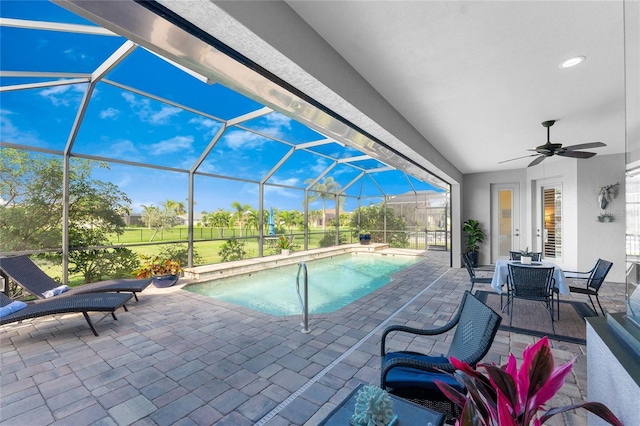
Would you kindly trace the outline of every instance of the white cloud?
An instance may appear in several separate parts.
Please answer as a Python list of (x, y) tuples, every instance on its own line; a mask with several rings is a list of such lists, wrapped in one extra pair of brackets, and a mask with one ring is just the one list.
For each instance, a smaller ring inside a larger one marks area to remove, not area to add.
[(225, 134), (224, 139), (228, 144), (229, 147), (235, 150), (242, 149), (244, 150), (249, 149), (253, 149), (257, 148), (262, 145), (265, 139), (263, 137), (250, 132), (242, 131), (232, 131)]
[(69, 106), (73, 103), (75, 104), (79, 103), (86, 90), (86, 84), (76, 84), (74, 85), (62, 85), (49, 87), (39, 91), (39, 95), (47, 99), (55, 106)]
[(99, 115), (101, 119), (114, 118), (115, 118), (119, 115), (120, 111), (118, 109), (111, 107), (108, 108), (102, 111), (100, 111)]
[(197, 130), (204, 130), (204, 136), (210, 139), (219, 129), (223, 125), (219, 122), (208, 118), (198, 116), (200, 117), (195, 117), (190, 119), (189, 122), (191, 124), (195, 124)]
[(154, 109), (149, 99), (138, 97), (128, 92), (123, 92), (122, 96), (129, 105), (135, 114), (139, 117), (141, 121), (156, 125), (170, 124), (171, 118), (182, 112), (183, 111), (179, 108), (166, 105), (162, 105), (159, 109)]
[(270, 128), (276, 127), (281, 129), (283, 128), (290, 129), (291, 125), (292, 119), (282, 114), (278, 113), (272, 113), (266, 116), (267, 123), (268, 123)]
[(193, 152), (193, 143), (194, 141), (192, 136), (176, 136), (158, 143), (150, 145), (151, 151), (151, 155), (160, 155), (170, 153), (187, 151), (185, 152)]
[(0, 112), (0, 135), (2, 135), (2, 140), (6, 142), (31, 146), (43, 146), (47, 144), (41, 139), (40, 140), (38, 133), (34, 131), (22, 130), (14, 125), (9, 116), (15, 114), (8, 110), (2, 109)]

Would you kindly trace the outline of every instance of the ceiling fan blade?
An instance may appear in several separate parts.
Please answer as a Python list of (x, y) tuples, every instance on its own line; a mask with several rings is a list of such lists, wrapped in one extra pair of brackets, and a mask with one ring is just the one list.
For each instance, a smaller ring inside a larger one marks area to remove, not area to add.
[(564, 150), (570, 151), (582, 149), (587, 149), (603, 147), (607, 146), (607, 145), (601, 142), (590, 142), (592, 143), (587, 143), (574, 145), (563, 147)]
[(542, 162), (546, 157), (545, 155), (540, 155), (540, 156), (531, 162), (528, 166), (529, 167), (535, 166), (536, 165)]
[(532, 154), (528, 155), (511, 159), (507, 160), (501, 161), (497, 164), (499, 164), (516, 160), (524, 158), (526, 158), (539, 155), (540, 154)]
[(565, 152), (560, 152), (556, 153), (556, 155), (575, 158), (584, 159), (590, 158), (596, 155), (597, 154), (592, 152), (576, 151), (567, 151)]

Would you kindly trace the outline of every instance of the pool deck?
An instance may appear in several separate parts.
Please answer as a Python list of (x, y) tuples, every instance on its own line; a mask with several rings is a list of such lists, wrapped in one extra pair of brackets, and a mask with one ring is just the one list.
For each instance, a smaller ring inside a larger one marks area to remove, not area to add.
[[(118, 322), (108, 316), (97, 324), (98, 337), (93, 336), (81, 314), (73, 314), (42, 318), (0, 327), (0, 422), (4, 425), (171, 425), (317, 425), (359, 382), (379, 384), (381, 331), (390, 323), (421, 327), (444, 324), (456, 309), (463, 293), (470, 286), (466, 270), (448, 268), (450, 252), (429, 251), (424, 261), (398, 272), (391, 283), (333, 314), (311, 317), (309, 334), (301, 334), (300, 317), (275, 317), (182, 290), (182, 282), (171, 288), (159, 289), (151, 286), (140, 295), (140, 301), (129, 303), (129, 312), (118, 311)], [(572, 372), (549, 406), (557, 406), (583, 401), (586, 396), (587, 382), (585, 346), (550, 340), (557, 364), (578, 356)], [(534, 337), (499, 330), (486, 361), (504, 364), (510, 351), (519, 358), (525, 346), (535, 341)], [(442, 353), (448, 346), (443, 339), (411, 339), (405, 336), (393, 340), (393, 348)], [(618, 312), (624, 309), (624, 284), (607, 283), (600, 293), (605, 310)], [(551, 418), (548, 425), (587, 425), (586, 411), (578, 410)], [(489, 285), (476, 285), (475, 289), (490, 290)]]

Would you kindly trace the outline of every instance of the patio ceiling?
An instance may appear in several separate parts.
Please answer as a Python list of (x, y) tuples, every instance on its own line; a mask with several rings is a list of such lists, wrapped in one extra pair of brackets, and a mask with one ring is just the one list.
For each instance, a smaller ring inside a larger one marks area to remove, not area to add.
[[(258, 96), (231, 90), (223, 75), (225, 63), (234, 61), (225, 56), (217, 65), (221, 70), (208, 70), (207, 76), (180, 65), (168, 57), (179, 54), (175, 50), (164, 55), (153, 45), (143, 46), (138, 38), (121, 30), (125, 37), (49, 2), (7, 2), (1, 9), (0, 29), (2, 53), (0, 76), (2, 102), (3, 146), (105, 161), (117, 165), (142, 167), (259, 184), (286, 189), (310, 189), (327, 178), (333, 178), (340, 186), (339, 194), (357, 198), (379, 197), (428, 190), (442, 191), (449, 188), (447, 184), (353, 129), (321, 133), (311, 119), (304, 124), (291, 118), (285, 108), (262, 101)], [(216, 49), (198, 40), (199, 45), (220, 57)]]

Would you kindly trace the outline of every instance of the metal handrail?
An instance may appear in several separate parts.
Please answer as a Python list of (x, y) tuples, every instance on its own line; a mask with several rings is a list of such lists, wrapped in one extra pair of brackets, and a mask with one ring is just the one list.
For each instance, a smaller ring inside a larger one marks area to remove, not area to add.
[[(303, 321), (300, 326), (303, 326), (302, 333), (309, 333), (310, 331), (308, 327), (308, 277), (307, 266), (305, 262), (300, 262), (296, 279), (296, 289), (300, 303), (302, 311)], [(304, 271), (304, 302), (300, 293), (300, 274), (303, 269)]]

